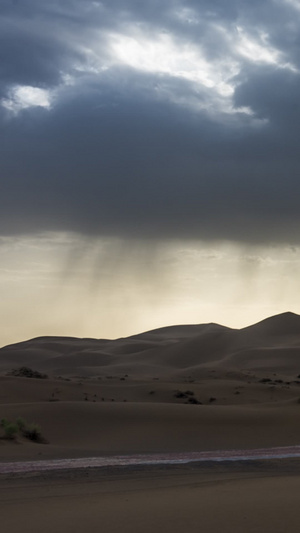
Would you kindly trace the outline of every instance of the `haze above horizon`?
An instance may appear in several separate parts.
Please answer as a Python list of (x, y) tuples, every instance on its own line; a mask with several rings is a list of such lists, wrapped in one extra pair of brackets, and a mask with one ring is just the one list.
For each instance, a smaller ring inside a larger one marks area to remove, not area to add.
[(156, 335), (160, 336), (162, 335), (167, 338), (168, 331), (172, 338), (180, 337), (180, 339), (196, 336), (203, 332), (210, 334), (215, 330), (216, 332), (220, 330), (242, 331), (244, 330), (262, 328), (265, 334), (270, 333), (272, 338), (274, 335), (290, 335), (296, 333), (300, 335), (300, 315), (288, 311), (279, 314), (264, 318), (259, 321), (240, 328), (234, 328), (213, 322), (193, 324), (173, 324), (162, 326), (152, 329), (143, 331), (139, 331), (126, 336), (111, 338), (83, 337), (60, 335), (42, 335), (27, 339), (23, 339), (15, 343), (11, 343), (0, 347), (0, 349), (29, 342), (50, 341), (64, 340), (87, 341), (111, 342), (141, 338), (151, 336), (154, 340)]
[(41, 335), (61, 335), (115, 338), (171, 324), (216, 322), (231, 327), (243, 327), (288, 309), (300, 314), (299, 293), (300, 244), (299, 175), (300, 54), (299, 49), (300, 8), (297, 0), (229, 0), (226, 4), (217, 0), (134, 1), (53, 0), (50, 4), (36, 0), (3, 0), (0, 7), (1, 62), (0, 83), (0, 226), (1, 346)]

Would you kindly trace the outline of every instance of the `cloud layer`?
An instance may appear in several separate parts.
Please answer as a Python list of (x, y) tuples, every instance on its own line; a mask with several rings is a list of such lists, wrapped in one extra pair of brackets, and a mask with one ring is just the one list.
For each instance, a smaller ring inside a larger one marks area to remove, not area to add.
[(3, 0), (1, 4), (0, 41), (0, 177), (1, 181), (0, 214), (1, 234), (6, 236), (45, 231), (70, 231), (89, 236), (106, 236), (160, 239), (173, 238), (232, 240), (243, 242), (300, 242), (299, 180), (300, 162), (298, 145), (300, 103), (299, 78), (299, 36), (300, 4), (297, 0), (233, 1), (127, 1), (86, 1)]

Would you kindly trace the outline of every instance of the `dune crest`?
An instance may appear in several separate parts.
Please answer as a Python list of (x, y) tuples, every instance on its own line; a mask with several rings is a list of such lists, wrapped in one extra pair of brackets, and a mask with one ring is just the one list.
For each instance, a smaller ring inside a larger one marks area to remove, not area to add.
[(289, 312), (265, 319), (258, 323), (239, 330), (215, 324), (183, 325), (164, 327), (128, 337), (114, 340), (64, 337), (40, 337), (4, 347), (0, 351), (0, 371), (5, 372), (22, 365), (37, 368), (54, 376), (82, 375), (91, 377), (105, 369), (105, 371), (148, 376), (153, 374), (172, 376), (179, 372), (193, 373), (202, 369), (217, 368), (232, 370), (249, 370), (280, 371), (288, 373), (300, 371), (300, 316)]

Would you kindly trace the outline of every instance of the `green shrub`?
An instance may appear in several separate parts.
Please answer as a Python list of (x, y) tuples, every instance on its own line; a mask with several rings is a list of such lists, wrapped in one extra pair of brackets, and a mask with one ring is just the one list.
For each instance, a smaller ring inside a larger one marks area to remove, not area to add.
[(2, 419), (1, 422), (1, 427), (3, 428), (4, 432), (4, 438), (9, 440), (13, 440), (15, 439), (18, 432), (18, 428), (17, 424), (11, 422), (6, 419)]
[(18, 429), (20, 433), (24, 433), (23, 432), (25, 428), (27, 423), (26, 422), (23, 418), (19, 417), (16, 420), (16, 422)]
[(6, 419), (2, 419), (0, 424), (4, 431), (4, 438), (11, 440), (15, 439), (18, 433), (27, 439), (36, 442), (47, 442), (43, 439), (40, 426), (34, 423), (29, 423), (25, 420), (19, 416), (14, 423)]

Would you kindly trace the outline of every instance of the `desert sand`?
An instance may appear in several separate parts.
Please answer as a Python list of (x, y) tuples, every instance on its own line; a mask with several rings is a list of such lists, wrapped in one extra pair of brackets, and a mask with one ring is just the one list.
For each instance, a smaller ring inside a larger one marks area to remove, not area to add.
[[(40, 337), (0, 349), (0, 418), (15, 420), (20, 417), (40, 425), (44, 442), (33, 442), (20, 435), (14, 440), (0, 439), (0, 462), (163, 452), (176, 452), (245, 449), (297, 445), (300, 441), (300, 316), (290, 313), (284, 313), (238, 331), (215, 324), (167, 327), (118, 340)], [(296, 531), (298, 526), (299, 461), (295, 459), (254, 463), (191, 465), (176, 467), (117, 468), (104, 471), (16, 476), (0, 475), (0, 511), (2, 524), (12, 532), (47, 531), (80, 532), (84, 527), (90, 532), (141, 531), (190, 531), (271, 532)], [(48, 377), (44, 378), (18, 376), (20, 367), (27, 367)]]

